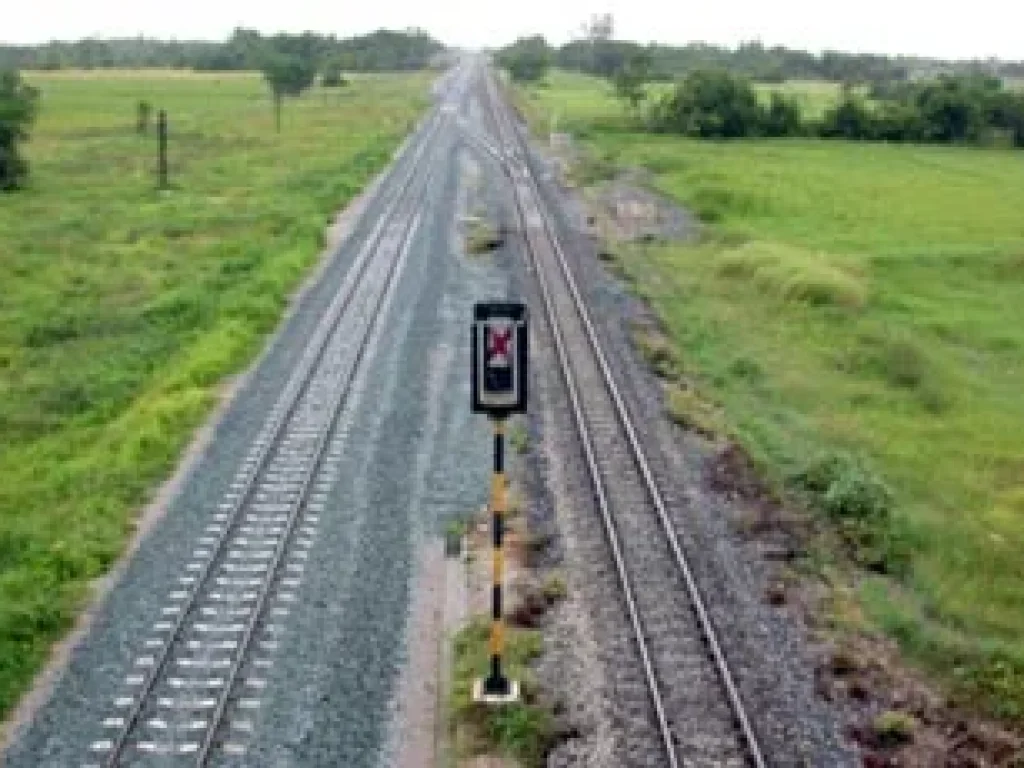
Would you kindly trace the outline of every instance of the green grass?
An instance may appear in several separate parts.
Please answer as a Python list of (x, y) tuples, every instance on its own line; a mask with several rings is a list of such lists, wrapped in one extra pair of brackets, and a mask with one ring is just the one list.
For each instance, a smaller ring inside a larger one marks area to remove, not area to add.
[[(937, 672), (961, 698), (1011, 719), (1024, 719), (1024, 432), (1024, 153), (1000, 150), (810, 141), (702, 142), (609, 129), (597, 119), (585, 134), (593, 152), (625, 166), (645, 166), (653, 171), (653, 184), (710, 222), (697, 245), (657, 244), (620, 249), (620, 268), (654, 306), (675, 348), (673, 357), (695, 389), (721, 409), (730, 429), (779, 485), (824, 456), (851, 455), (892, 490), (893, 506), (888, 537), (910, 561), (896, 576), (868, 578), (861, 589), (861, 606), (870, 620), (895, 636), (914, 659)], [(592, 83), (580, 121), (618, 109), (609, 97), (601, 113)], [(553, 86), (531, 101), (542, 108), (559, 97)]]
[[(316, 92), (285, 105), (283, 133), (275, 135), (266, 89), (256, 75), (200, 76), (181, 72), (28, 74), (28, 80), (41, 89), (41, 115), (27, 149), (33, 168), (29, 190), (0, 198), (0, 550), (0, 714), (9, 710), (47, 656), (50, 643), (67, 631), (93, 580), (102, 575), (122, 551), (136, 514), (156, 483), (167, 475), (190, 436), (214, 405), (224, 377), (245, 367), (280, 316), (290, 293), (315, 261), (329, 213), (344, 204), (381, 168), (425, 103), (427, 79), (420, 75), (358, 78), (337, 96)], [(170, 113), (171, 192), (154, 192), (154, 138), (134, 134), (135, 106), (141, 98)]]
[(519, 104), (529, 115), (536, 126), (545, 131), (567, 131), (576, 134), (586, 133), (597, 127), (626, 127), (625, 115), (621, 105), (614, 97), (614, 90), (608, 81), (565, 70), (550, 70), (542, 84), (520, 92)]
[[(776, 84), (759, 83), (755, 86), (759, 96), (763, 102), (767, 103), (772, 92), (779, 92), (796, 100), (805, 119), (816, 120), (822, 118), (827, 110), (839, 102), (842, 93), (840, 84), (835, 82), (808, 80), (794, 80)], [(867, 92), (867, 88), (859, 88), (855, 91), (864, 97)]]
[(519, 681), (521, 693), (519, 702), (498, 707), (485, 705), (472, 701), (473, 681), (487, 675), (489, 668), (489, 642), (490, 624), (486, 619), (477, 618), (460, 631), (454, 639), (451, 699), (451, 709), (454, 749), (457, 756), (496, 754), (515, 759), (524, 766), (541, 766), (552, 736), (552, 717), (549, 711), (536, 703), (535, 688), (530, 665), (542, 652), (542, 637), (538, 631), (506, 627), (503, 669), (509, 679)]

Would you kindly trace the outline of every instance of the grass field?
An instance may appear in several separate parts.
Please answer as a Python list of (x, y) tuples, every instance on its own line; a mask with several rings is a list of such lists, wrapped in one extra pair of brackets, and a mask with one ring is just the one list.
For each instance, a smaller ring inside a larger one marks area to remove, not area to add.
[(960, 697), (1008, 718), (1024, 720), (1024, 369), (1024, 152), (809, 141), (704, 142), (632, 133), (615, 128), (619, 107), (593, 83), (559, 79), (523, 99), (535, 121), (557, 108), (567, 125), (582, 124), (590, 150), (622, 166), (645, 166), (657, 187), (687, 205), (710, 224), (701, 244), (657, 244), (624, 249), (619, 261), (640, 294), (651, 300), (669, 333), (686, 379), (719, 407), (729, 428), (780, 486), (825, 455), (851, 457), (889, 485), (896, 503), (883, 540), (910, 561), (887, 576), (864, 574), (857, 581), (859, 619), (892, 633), (915, 660), (938, 673)]
[[(0, 715), (9, 709), (44, 660), (51, 642), (67, 630), (93, 579), (107, 571), (132, 531), (134, 515), (156, 483), (168, 473), (191, 434), (214, 405), (222, 378), (245, 367), (278, 319), (289, 294), (316, 259), (328, 214), (342, 206), (382, 167), (426, 102), (426, 75), (363, 77), (336, 95), (315, 92), (285, 104), (283, 133), (275, 135), (269, 98), (259, 76), (108, 72), (27, 75), (41, 90), (41, 115), (27, 149), (34, 170), (27, 191), (0, 197), (0, 657)], [(154, 138), (134, 133), (135, 109), (140, 98), (170, 112), (171, 192), (154, 190)]]
[[(561, 70), (552, 70), (542, 85), (531, 89), (532, 101), (540, 108), (535, 114), (538, 119), (543, 119), (545, 129), (564, 130), (577, 133), (586, 133), (596, 128), (611, 129), (628, 127), (626, 116), (614, 97), (614, 90), (610, 82), (578, 73)], [(777, 91), (796, 99), (806, 119), (819, 119), (829, 107), (838, 102), (841, 92), (840, 84), (820, 81), (790, 81), (778, 84), (757, 84), (755, 88), (761, 100), (767, 103), (771, 93)], [(654, 83), (647, 86), (648, 99), (654, 100), (671, 91), (672, 83)]]
[[(805, 119), (817, 120), (821, 118), (828, 109), (840, 101), (841, 93), (841, 87), (839, 83), (822, 81), (788, 81), (783, 83), (773, 84), (757, 84), (756, 89), (761, 100), (766, 104), (772, 92), (779, 92), (796, 100)], [(866, 88), (857, 88), (857, 92), (866, 96)]]

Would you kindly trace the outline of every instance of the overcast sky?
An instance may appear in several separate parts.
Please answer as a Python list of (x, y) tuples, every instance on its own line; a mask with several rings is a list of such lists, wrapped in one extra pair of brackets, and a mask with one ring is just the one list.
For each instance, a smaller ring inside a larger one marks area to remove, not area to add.
[(322, 0), (176, 0), (170, 3), (147, 0), (37, 0), (5, 4), (0, 32), (1, 42), (28, 43), (93, 36), (109, 37), (138, 35), (185, 39), (223, 39), (238, 25), (266, 32), (312, 30), (345, 36), (381, 28), (423, 27), (446, 43), (474, 47), (504, 43), (519, 35), (540, 32), (557, 44), (569, 38), (592, 12), (610, 12), (615, 16), (617, 38), (680, 43), (699, 40), (728, 45), (753, 39), (800, 48), (918, 54), (949, 58), (997, 57), (1024, 60), (1024, 0), (975, 0), (971, 3), (928, 0), (724, 0), (696, 3), (673, 0), (595, 0), (514, 0), (510, 2), (443, 0), (360, 0), (353, 2), (326, 2)]

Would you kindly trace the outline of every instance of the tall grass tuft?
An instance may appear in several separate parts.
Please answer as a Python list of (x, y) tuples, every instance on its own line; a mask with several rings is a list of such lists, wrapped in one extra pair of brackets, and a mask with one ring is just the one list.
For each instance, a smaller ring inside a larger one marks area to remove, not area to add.
[(814, 305), (831, 305), (859, 310), (867, 303), (869, 292), (865, 281), (837, 264), (834, 256), (793, 246), (763, 241), (752, 241), (723, 252), (716, 257), (719, 275), (752, 280), (761, 288), (783, 300), (803, 302)]

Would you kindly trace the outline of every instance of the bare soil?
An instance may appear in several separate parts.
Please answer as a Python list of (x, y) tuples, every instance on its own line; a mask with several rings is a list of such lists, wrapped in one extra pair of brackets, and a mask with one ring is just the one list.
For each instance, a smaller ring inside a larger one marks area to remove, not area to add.
[[(776, 565), (776, 586), (765, 600), (796, 609), (810, 631), (828, 640), (815, 668), (819, 694), (849, 713), (849, 736), (862, 748), (864, 766), (900, 768), (1018, 766), (1024, 764), (1024, 740), (1002, 724), (955, 707), (935, 684), (903, 661), (894, 642), (876, 633), (855, 633), (836, 627), (832, 619), (835, 603), (857, 578), (852, 570), (845, 575), (849, 582), (828, 584), (806, 569), (793, 567), (810, 547), (820, 546), (827, 534), (807, 513), (787, 508), (771, 493), (739, 446), (729, 443), (706, 465), (705, 480), (711, 489), (733, 495), (747, 510), (748, 518), (736, 522), (745, 536), (763, 548), (764, 557)], [(893, 743), (878, 732), (874, 722), (884, 712), (908, 713), (916, 724), (904, 743)]]

